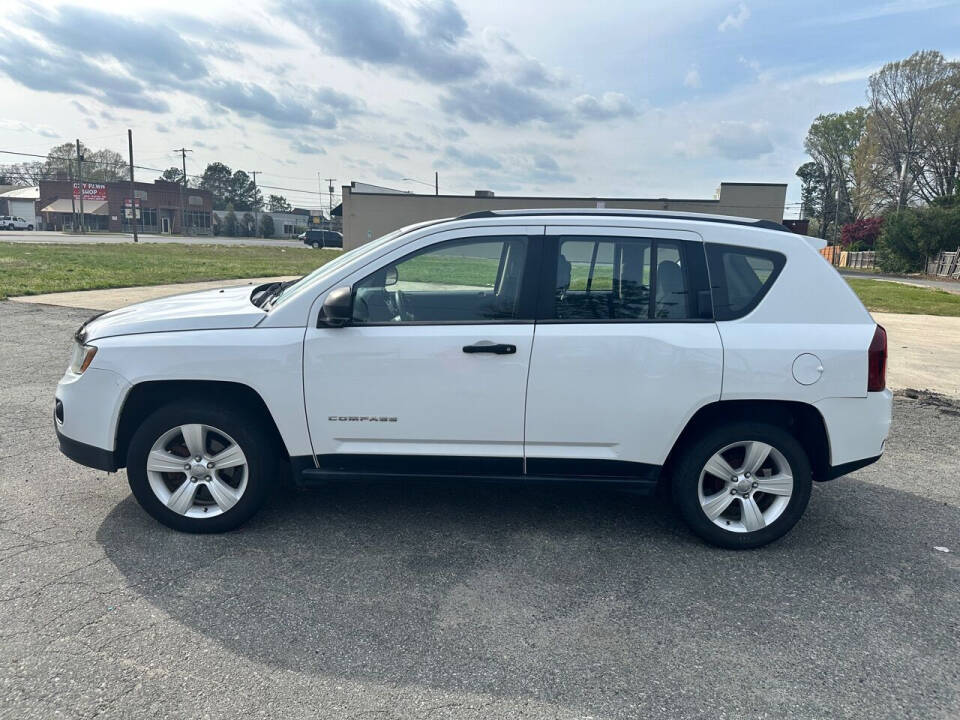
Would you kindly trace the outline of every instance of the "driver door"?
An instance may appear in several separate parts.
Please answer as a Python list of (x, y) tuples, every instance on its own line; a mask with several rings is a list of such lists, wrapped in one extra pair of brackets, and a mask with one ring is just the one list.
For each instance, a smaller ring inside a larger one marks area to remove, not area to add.
[(353, 288), (353, 321), (344, 328), (316, 328), (317, 302), (304, 344), (304, 386), (309, 427), (318, 467), (332, 475), (522, 475), (525, 391), (534, 331), (534, 305), (543, 226), (448, 231), (414, 241), (340, 282)]

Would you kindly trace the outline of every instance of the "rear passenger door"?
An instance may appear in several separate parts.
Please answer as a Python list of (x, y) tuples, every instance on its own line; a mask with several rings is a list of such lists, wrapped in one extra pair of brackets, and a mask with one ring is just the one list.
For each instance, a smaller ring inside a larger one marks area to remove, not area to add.
[(527, 474), (647, 479), (654, 476), (686, 421), (702, 405), (720, 399), (723, 349), (713, 317), (703, 244), (699, 235), (691, 232), (602, 227), (547, 227), (528, 389), (525, 428), (525, 461)]

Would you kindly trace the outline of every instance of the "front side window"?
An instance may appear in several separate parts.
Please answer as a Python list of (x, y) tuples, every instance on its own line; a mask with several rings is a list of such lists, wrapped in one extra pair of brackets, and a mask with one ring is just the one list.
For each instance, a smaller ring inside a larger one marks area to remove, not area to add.
[(493, 322), (519, 319), (520, 288), (527, 256), (528, 239), (521, 236), (475, 238), (443, 242), (412, 254), (397, 262), (381, 268), (354, 286), (354, 324), (469, 322)]
[(706, 245), (716, 320), (731, 320), (744, 316), (754, 309), (772, 285), (785, 263), (785, 257), (781, 253), (759, 249), (709, 243)]
[(555, 292), (555, 318), (559, 320), (603, 321), (608, 320), (685, 320), (702, 316), (689, 289), (689, 274), (683, 244), (678, 241), (620, 237), (565, 237), (560, 239)]

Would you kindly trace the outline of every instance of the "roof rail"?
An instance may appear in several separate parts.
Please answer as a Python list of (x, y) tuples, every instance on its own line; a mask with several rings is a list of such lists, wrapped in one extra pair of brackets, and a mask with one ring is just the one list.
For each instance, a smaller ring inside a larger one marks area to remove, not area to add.
[(574, 209), (544, 209), (504, 210), (488, 210), (478, 211), (459, 216), (456, 220), (492, 218), (496, 217), (539, 216), (545, 215), (566, 216), (592, 215), (606, 217), (639, 217), (655, 219), (680, 219), (736, 225), (783, 232), (792, 233), (790, 229), (780, 223), (769, 220), (747, 218), (735, 216), (724, 216), (691, 212), (634, 210), (628, 209), (596, 209), (592, 208)]

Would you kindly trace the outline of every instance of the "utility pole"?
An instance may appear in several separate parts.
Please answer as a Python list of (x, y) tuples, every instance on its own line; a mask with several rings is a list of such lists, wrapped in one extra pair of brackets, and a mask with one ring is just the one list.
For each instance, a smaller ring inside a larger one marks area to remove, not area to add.
[(833, 256), (835, 265), (839, 265), (839, 259), (837, 239), (839, 224), (839, 209), (840, 187), (838, 184), (835, 195), (835, 215), (834, 238), (834, 249)]
[[(333, 201), (335, 187), (334, 184), (337, 178), (327, 178), (328, 186), (329, 198), (328, 229), (332, 229), (333, 225), (332, 219)], [(322, 202), (322, 196), (321, 198), (321, 204)]]
[(72, 213), (72, 230), (75, 231), (77, 226), (76, 203), (76, 197), (74, 193), (73, 161), (67, 155), (66, 159), (68, 167), (68, 173), (70, 185)]
[(137, 215), (136, 206), (136, 199), (134, 179), (134, 163), (133, 152), (132, 129), (128, 129), (129, 162), (130, 182), (131, 221), (133, 229), (133, 239), (136, 244), (138, 241)]
[(78, 168), (78, 181), (80, 192), (80, 229), (81, 233), (85, 233), (84, 214), (83, 189), (82, 163), (83, 159), (80, 148), (80, 141), (78, 138), (76, 141)]
[(438, 175), (438, 171), (435, 171), (435, 196), (439, 196), (439, 186)]
[(256, 175), (262, 173), (262, 171), (249, 171), (252, 177), (254, 186), (253, 201), (255, 221), (255, 237), (259, 237), (260, 235), (259, 207), (260, 205), (257, 200), (257, 192)]
[(185, 158), (187, 152), (193, 152), (191, 149), (182, 148), (173, 150), (173, 152), (179, 152), (182, 157), (182, 180), (180, 190), (181, 227), (181, 233), (185, 232), (186, 228), (185, 209), (183, 196), (187, 181)]

